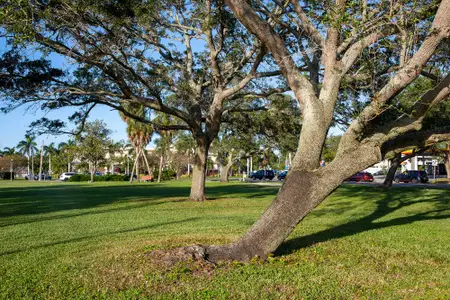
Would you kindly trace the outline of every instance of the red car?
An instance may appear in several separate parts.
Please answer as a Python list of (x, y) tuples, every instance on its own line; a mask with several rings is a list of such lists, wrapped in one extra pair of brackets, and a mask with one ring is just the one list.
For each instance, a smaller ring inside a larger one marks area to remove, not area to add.
[(358, 182), (362, 181), (369, 182), (373, 182), (374, 180), (374, 178), (372, 174), (367, 172), (359, 172), (355, 174), (354, 175), (347, 179), (347, 181), (354, 181)]

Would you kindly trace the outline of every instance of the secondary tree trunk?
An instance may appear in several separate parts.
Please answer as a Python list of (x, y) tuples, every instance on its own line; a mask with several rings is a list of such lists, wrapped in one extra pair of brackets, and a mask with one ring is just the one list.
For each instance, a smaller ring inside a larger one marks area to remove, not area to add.
[(205, 186), (207, 163), (207, 158), (209, 146), (207, 145), (197, 146), (195, 153), (193, 170), (192, 174), (193, 174), (192, 178), (191, 189), (190, 193), (189, 200), (194, 201), (206, 201), (205, 190)]
[(398, 168), (403, 160), (402, 161), (401, 153), (399, 153), (395, 155), (395, 156), (391, 161), (391, 166), (389, 169), (383, 184), (386, 187), (391, 187), (393, 182), (394, 177)]
[(190, 152), (188, 155), (187, 170), (187, 176), (190, 177)]
[(35, 181), (34, 180), (34, 156), (32, 156), (31, 159), (32, 160), (31, 167), (31, 180)]
[(142, 153), (142, 151), (140, 147), (138, 151), (138, 153), (136, 159), (136, 172), (137, 180), (138, 182), (142, 181), (140, 179), (140, 175), (139, 160), (140, 156)]
[(49, 154), (49, 175), (52, 176), (53, 175), (52, 172), (51, 158), (51, 154)]
[(221, 179), (220, 181), (225, 183), (229, 182), (229, 172), (231, 168), (232, 164), (228, 164), (222, 167)]
[(40, 160), (39, 175), (39, 179), (37, 180), (41, 181), (42, 174), (43, 160), (43, 149), (44, 145), (42, 144), (40, 156)]
[(160, 183), (161, 181), (162, 173), (164, 158), (162, 154), (161, 154), (160, 158), (159, 169), (158, 178), (157, 182)]
[(133, 179), (135, 170), (138, 157), (139, 151), (138, 149), (136, 153), (136, 158), (135, 158), (133, 166), (131, 172), (130, 181), (128, 182), (132, 183), (134, 178)]
[(95, 169), (92, 163), (91, 164), (90, 171), (91, 175), (90, 173), (91, 177), (91, 182), (94, 182), (94, 175)]
[(27, 171), (28, 179), (31, 180), (30, 164), (30, 155), (28, 155), (27, 164)]
[(232, 153), (229, 153), (226, 165), (222, 167), (221, 180), (221, 182), (225, 182), (225, 183), (229, 182), (229, 173), (231, 166), (232, 168), (233, 162), (233, 157)]
[(150, 177), (151, 175), (153, 179), (153, 172), (149, 165), (148, 160), (146, 156), (146, 153), (143, 153), (143, 157), (147, 168), (148, 174)]
[(447, 178), (450, 179), (450, 151), (445, 154), (444, 163), (447, 175)]

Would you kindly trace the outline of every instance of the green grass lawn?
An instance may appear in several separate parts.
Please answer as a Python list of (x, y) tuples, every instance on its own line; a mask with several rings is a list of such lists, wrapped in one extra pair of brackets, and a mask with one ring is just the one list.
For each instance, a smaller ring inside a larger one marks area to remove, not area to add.
[(196, 243), (213, 244), (226, 243), (238, 237), (256, 220), (273, 198), (279, 188), (237, 184), (208, 183), (207, 190), (209, 201), (205, 203), (184, 202), (189, 190), (189, 181), (154, 184), (103, 183), (87, 184), (22, 182), (0, 182), (0, 299), (73, 298), (180, 298), (247, 298), (251, 299), (308, 298), (334, 299), (339, 298), (427, 298), (450, 299), (450, 190), (415, 188), (393, 188), (387, 192), (367, 185), (343, 185), (302, 222), (277, 253), (266, 262), (255, 261), (249, 264), (223, 263), (213, 267), (202, 267), (198, 263), (186, 262), (170, 267), (163, 267), (150, 259), (147, 253), (154, 249), (163, 249)]

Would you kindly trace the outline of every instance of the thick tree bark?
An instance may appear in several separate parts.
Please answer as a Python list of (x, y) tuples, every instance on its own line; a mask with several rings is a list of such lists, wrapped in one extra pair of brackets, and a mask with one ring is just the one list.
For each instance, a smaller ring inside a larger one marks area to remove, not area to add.
[(223, 246), (212, 246), (207, 249), (207, 259), (211, 261), (229, 260), (248, 261), (255, 257), (265, 259), (269, 253), (272, 253), (287, 237), (304, 216), (311, 210), (336, 188), (336, 186), (322, 186), (317, 182), (321, 179), (316, 174), (297, 171), (293, 171), (273, 202), (256, 223), (250, 229), (244, 236), (234, 243)]
[(395, 156), (391, 161), (391, 165), (384, 181), (383, 184), (386, 187), (391, 187), (392, 185), (393, 180), (397, 170), (403, 160), (402, 161), (401, 153), (399, 153), (395, 155)]
[(206, 170), (207, 158), (209, 146), (204, 144), (202, 146), (198, 146), (195, 151), (194, 163), (193, 170), (192, 174), (193, 174), (192, 178), (191, 189), (190, 193), (189, 200), (194, 201), (206, 201), (205, 190)]

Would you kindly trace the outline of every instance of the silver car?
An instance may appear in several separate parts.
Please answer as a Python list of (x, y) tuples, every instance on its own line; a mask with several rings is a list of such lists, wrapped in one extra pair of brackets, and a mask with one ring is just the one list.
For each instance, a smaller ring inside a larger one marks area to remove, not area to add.
[(62, 173), (59, 177), (59, 180), (64, 181), (68, 181), (70, 177), (78, 173), (72, 172), (64, 172), (66, 173)]

